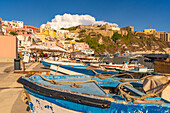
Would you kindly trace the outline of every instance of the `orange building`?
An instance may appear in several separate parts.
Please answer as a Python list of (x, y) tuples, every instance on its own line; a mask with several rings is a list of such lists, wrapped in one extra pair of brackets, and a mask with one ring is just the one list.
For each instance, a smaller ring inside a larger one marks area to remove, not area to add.
[(0, 36), (0, 54), (1, 52), (0, 57), (0, 62), (14, 62), (15, 57), (16, 58), (18, 54), (17, 44), (18, 40), (17, 42), (17, 37), (13, 36)]
[(25, 28), (33, 30), (33, 32), (40, 33), (40, 28), (29, 25), (24, 25), (23, 28)]

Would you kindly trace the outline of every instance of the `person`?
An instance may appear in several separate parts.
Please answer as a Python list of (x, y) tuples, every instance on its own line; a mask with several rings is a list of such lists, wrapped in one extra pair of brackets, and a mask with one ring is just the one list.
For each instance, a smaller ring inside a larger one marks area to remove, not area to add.
[(41, 61), (41, 57), (39, 57), (39, 63)]
[(37, 56), (35, 56), (35, 62), (37, 62)]

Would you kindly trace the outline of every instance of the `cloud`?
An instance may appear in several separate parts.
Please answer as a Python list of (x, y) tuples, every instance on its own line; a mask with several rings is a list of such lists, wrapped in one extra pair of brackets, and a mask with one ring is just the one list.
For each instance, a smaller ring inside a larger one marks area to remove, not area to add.
[[(110, 25), (115, 26), (119, 27), (118, 26), (116, 23), (112, 23), (101, 21), (95, 21), (97, 20), (93, 17), (89, 15), (77, 15), (79, 14), (73, 15), (69, 14), (65, 14), (63, 15), (56, 15), (54, 19), (50, 20), (52, 21), (50, 22), (49, 23), (53, 29), (59, 30), (61, 28), (67, 28), (80, 25), (87, 25), (96, 24), (103, 25), (107, 23)], [(42, 26), (43, 29), (45, 25), (45, 24), (40, 25)]]

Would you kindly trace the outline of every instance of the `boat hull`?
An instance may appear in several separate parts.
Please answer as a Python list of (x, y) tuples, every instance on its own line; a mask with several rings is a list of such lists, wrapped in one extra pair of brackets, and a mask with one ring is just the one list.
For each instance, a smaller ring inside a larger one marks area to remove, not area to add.
[[(62, 65), (60, 67), (65, 69), (68, 70), (76, 72), (80, 74), (89, 75), (94, 76), (97, 74), (95, 73), (90, 69), (78, 68), (76, 68)], [(118, 74), (119, 72), (110, 71), (96, 70), (95, 70), (97, 73), (102, 74), (107, 74), (105, 73), (110, 74)], [(64, 73), (63, 71), (62, 73)], [(57, 71), (57, 70), (56, 69), (56, 71)], [(71, 73), (70, 72), (70, 74), (71, 74)]]
[[(115, 99), (120, 97), (114, 95), (109, 97), (105, 95), (106, 96), (85, 95), (80, 93), (76, 93), (76, 94), (69, 91), (67, 91), (56, 89), (51, 89), (51, 87), (48, 87), (40, 84), (36, 84), (32, 82), (27, 79), (21, 77), (18, 81), (19, 83), (23, 84), (30, 97), (29, 104), (30, 102), (30, 107), (33, 113), (38, 113), (36, 112), (43, 113), (70, 113), (74, 112), (93, 113), (133, 113), (131, 112), (139, 113), (137, 112), (144, 113), (148, 113), (146, 112), (153, 113), (166, 113), (170, 112), (170, 108), (169, 104), (166, 106), (153, 103), (142, 103), (144, 104), (138, 103), (128, 102), (123, 100), (118, 99), (118, 101)], [(32, 78), (40, 80), (37, 76), (33, 77)]]
[(34, 92), (29, 89), (26, 88), (26, 91), (29, 93), (31, 101), (29, 102), (32, 113), (166, 113), (164, 112), (169, 113), (170, 111), (170, 109), (166, 107), (163, 107), (159, 105), (146, 105), (133, 104), (121, 103), (111, 102), (110, 108), (103, 108), (92, 106), (82, 104), (66, 100), (63, 99), (53, 98)]
[[(44, 66), (49, 67), (52, 65), (60, 66), (61, 64), (55, 64), (43, 61), (40, 62), (44, 65)], [(86, 69), (88, 67), (86, 66), (73, 65), (64, 65), (63, 63), (64, 66), (68, 67), (81, 68)]]

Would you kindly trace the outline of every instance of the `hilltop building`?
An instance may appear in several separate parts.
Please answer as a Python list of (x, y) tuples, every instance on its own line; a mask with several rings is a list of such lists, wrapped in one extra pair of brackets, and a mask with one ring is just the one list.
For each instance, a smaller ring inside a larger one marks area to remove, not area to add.
[(76, 28), (80, 29), (93, 30), (91, 29), (96, 30), (107, 30), (105, 31), (111, 30), (115, 30), (119, 31), (120, 29), (120, 28), (116, 26), (112, 26), (107, 23), (104, 25), (95, 25), (97, 24), (93, 25), (80, 25)]
[(156, 29), (144, 29), (144, 33), (149, 35), (152, 34), (156, 34), (157, 30), (156, 32)]
[(123, 31), (129, 31), (134, 32), (134, 26), (126, 26), (128, 27), (124, 27), (120, 28), (121, 31), (125, 30)]
[(155, 36), (155, 37), (160, 39), (164, 41), (170, 42), (170, 32), (167, 33), (166, 31), (156, 31), (156, 29), (144, 29), (144, 31), (135, 31), (135, 34), (146, 35), (151, 35)]
[(133, 26), (129, 26), (121, 28), (120, 28), (116, 26), (112, 26), (107, 23), (104, 25), (81, 25), (77, 26), (77, 29), (75, 30), (69, 31), (71, 32), (78, 33), (82, 34), (79, 36), (83, 36), (82, 37), (87, 35), (94, 36), (98, 36), (96, 35), (100, 34), (104, 36), (109, 36), (109, 37), (113, 36), (114, 33), (117, 32), (123, 36), (125, 35), (125, 37), (128, 33), (128, 31), (131, 31), (132, 33), (134, 32), (134, 28)]

